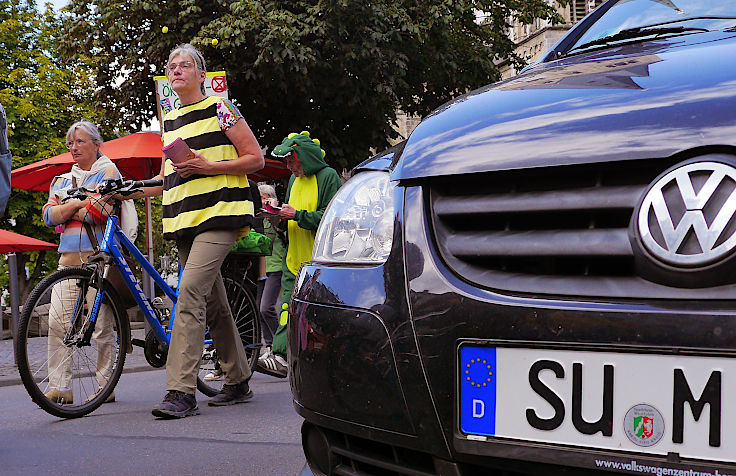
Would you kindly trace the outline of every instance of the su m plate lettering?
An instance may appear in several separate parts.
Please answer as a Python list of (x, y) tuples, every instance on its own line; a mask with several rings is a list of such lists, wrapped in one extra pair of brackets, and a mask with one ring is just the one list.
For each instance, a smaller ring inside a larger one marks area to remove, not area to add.
[(684, 458), (736, 462), (736, 359), (709, 357), (497, 347), (489, 347), (464, 344), (458, 350), (459, 430), (468, 435), (479, 435), (661, 455), (673, 452)]

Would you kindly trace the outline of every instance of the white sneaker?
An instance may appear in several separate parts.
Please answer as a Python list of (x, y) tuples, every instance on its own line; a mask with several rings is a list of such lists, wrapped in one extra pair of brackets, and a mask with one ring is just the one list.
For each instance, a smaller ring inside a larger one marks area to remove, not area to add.
[(205, 381), (211, 381), (220, 380), (222, 379), (224, 374), (222, 370), (223, 369), (217, 368), (219, 369), (216, 369), (212, 372), (207, 373), (204, 378)]

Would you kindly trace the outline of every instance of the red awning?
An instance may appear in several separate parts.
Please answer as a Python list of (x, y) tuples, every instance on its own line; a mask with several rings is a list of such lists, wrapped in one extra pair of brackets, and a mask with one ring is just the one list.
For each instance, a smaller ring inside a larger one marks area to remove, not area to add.
[[(102, 153), (111, 159), (126, 178), (140, 180), (150, 178), (158, 174), (160, 168), (161, 154), (161, 139), (158, 134), (150, 132), (140, 132), (106, 142), (101, 146)], [(53, 178), (69, 171), (74, 163), (71, 153), (67, 152), (11, 171), (11, 187), (28, 190), (48, 191)]]
[(264, 168), (255, 173), (248, 174), (248, 178), (258, 182), (276, 180), (284, 177), (288, 177), (291, 173), (283, 162), (266, 158)]
[(0, 230), (0, 253), (10, 253), (57, 249), (57, 245), (6, 230)]

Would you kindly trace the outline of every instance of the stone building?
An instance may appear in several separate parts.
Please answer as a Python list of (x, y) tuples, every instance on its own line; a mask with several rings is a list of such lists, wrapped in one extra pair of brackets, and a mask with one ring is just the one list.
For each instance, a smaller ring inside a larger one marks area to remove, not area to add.
[(396, 122), (394, 128), (400, 135), (401, 139), (405, 139), (409, 137), (409, 136), (421, 121), (421, 117), (415, 115), (411, 115), (404, 112), (398, 109), (397, 113)]
[[(510, 28), (509, 35), (516, 45), (516, 52), (530, 64), (536, 61), (546, 52), (574, 25), (603, 2), (603, 0), (571, 0), (566, 7), (557, 6), (558, 11), (565, 21), (561, 24), (551, 25), (549, 22), (537, 19), (533, 24), (527, 25), (516, 23)], [(517, 73), (509, 62), (504, 59), (499, 65), (503, 79), (508, 79)], [(546, 0), (551, 4), (555, 4), (554, 0)]]

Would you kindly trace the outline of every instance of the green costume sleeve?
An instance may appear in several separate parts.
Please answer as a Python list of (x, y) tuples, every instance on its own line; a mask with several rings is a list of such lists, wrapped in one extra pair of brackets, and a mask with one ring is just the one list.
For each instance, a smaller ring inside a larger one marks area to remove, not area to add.
[(313, 212), (308, 212), (304, 210), (297, 210), (295, 214), (295, 219), (301, 228), (312, 230), (316, 230), (329, 203), (340, 187), (342, 183), (336, 171), (330, 167), (326, 167), (317, 172), (317, 182), (319, 193), (317, 210)]

